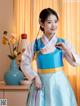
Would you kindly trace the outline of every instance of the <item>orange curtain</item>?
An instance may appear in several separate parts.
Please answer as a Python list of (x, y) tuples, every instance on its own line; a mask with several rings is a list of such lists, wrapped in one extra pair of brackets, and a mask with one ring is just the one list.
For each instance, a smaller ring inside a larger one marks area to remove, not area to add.
[[(57, 35), (60, 37), (62, 37), (70, 41), (73, 46), (76, 50), (77, 54), (80, 54), (80, 45), (79, 47), (80, 43), (80, 11), (79, 13), (80, 7), (80, 1), (78, 0), (14, 0), (14, 11), (15, 27), (15, 34), (16, 32), (18, 39), (20, 35), (20, 34), (24, 32), (27, 33), (28, 37), (29, 42), (30, 41), (34, 40), (38, 32), (39, 28), (38, 17), (40, 12), (43, 8), (50, 7), (54, 9), (58, 12), (59, 16), (59, 25)], [(76, 98), (77, 96), (78, 106), (80, 106), (80, 82), (79, 84), (80, 80), (80, 67), (77, 67), (75, 68), (70, 65), (64, 60), (65, 68), (65, 72), (70, 81), (73, 88), (75, 92)], [(41, 31), (40, 34), (38, 35), (41, 35)]]

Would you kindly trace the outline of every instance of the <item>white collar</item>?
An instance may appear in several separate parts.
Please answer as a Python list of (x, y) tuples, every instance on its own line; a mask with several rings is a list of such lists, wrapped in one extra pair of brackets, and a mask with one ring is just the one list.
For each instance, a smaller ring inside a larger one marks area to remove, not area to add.
[(48, 39), (45, 34), (42, 38), (42, 42), (43, 42), (45, 46), (41, 49), (41, 51), (43, 54), (53, 52), (55, 50), (55, 46), (54, 45), (56, 44), (57, 40), (57, 36), (55, 34), (50, 41)]
[(45, 34), (44, 36), (43, 34), (43, 38), (45, 42), (45, 44), (46, 44), (54, 42), (55, 45), (57, 41), (57, 36), (55, 34), (50, 41)]

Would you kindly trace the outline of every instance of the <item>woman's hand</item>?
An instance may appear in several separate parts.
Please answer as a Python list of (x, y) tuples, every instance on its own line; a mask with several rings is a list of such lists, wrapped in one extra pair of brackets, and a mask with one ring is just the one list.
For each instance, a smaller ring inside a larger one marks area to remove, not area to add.
[(69, 49), (69, 48), (66, 47), (65, 43), (60, 42), (56, 44), (55, 47), (59, 48), (65, 51), (70, 58), (75, 62), (76, 61), (74, 57)]
[(67, 48), (66, 47), (64, 43), (60, 42), (56, 44), (55, 47), (59, 48), (65, 51), (66, 51)]
[(41, 89), (42, 87), (41, 81), (39, 77), (40, 76), (36, 76), (34, 80), (34, 84), (36, 88), (37, 89)]

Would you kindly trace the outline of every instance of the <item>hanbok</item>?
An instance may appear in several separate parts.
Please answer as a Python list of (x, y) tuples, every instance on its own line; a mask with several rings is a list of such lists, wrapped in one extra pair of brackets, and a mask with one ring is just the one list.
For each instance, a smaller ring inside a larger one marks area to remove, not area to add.
[[(30, 47), (28, 47), (22, 57), (21, 67), (25, 74), (29, 79), (37, 75), (39, 76), (42, 84), (42, 88), (39, 90), (36, 89), (33, 82), (30, 88), (26, 106), (77, 106), (76, 98), (72, 88), (64, 72), (64, 67), (63, 58), (65, 58), (71, 65), (75, 66), (80, 63), (80, 58), (76, 53), (68, 42), (61, 38), (58, 38), (55, 34), (52, 39), (49, 41), (46, 36), (40, 37), (42, 38), (37, 39), (37, 41), (31, 44)], [(60, 48), (56, 48), (55, 45), (56, 44), (60, 42), (65, 43), (66, 47), (68, 47), (71, 51), (71, 52), (75, 59), (75, 62), (69, 57), (67, 53)], [(34, 53), (38, 53), (36, 58), (37, 66), (37, 72), (33, 71), (32, 67), (31, 66), (31, 62), (34, 56)]]

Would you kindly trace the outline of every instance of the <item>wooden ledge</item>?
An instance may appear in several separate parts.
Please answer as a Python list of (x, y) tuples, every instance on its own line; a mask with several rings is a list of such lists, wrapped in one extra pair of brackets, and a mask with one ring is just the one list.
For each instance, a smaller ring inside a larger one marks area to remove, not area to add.
[(3, 82), (5, 81), (0, 81), (0, 90), (29, 90), (29, 88), (30, 84), (20, 85), (7, 85)]

